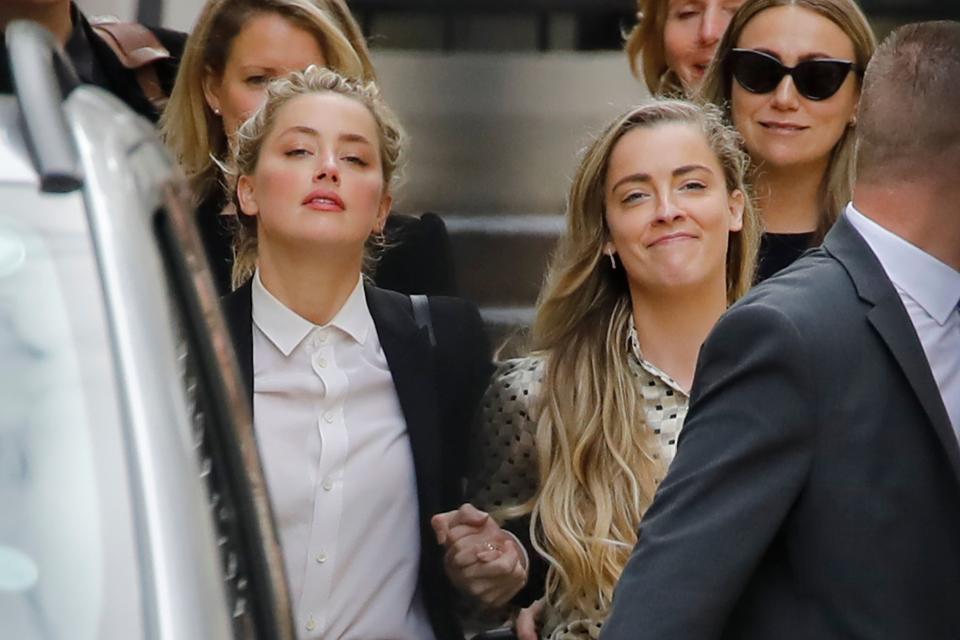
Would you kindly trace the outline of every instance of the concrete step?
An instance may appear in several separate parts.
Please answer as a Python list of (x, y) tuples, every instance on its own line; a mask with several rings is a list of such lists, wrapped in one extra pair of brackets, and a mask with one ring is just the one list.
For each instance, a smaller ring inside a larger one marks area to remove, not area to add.
[(444, 217), (450, 236), (458, 282), (462, 296), (477, 303), (495, 343), (527, 328), (533, 319), (535, 303), (539, 294), (549, 258), (564, 228), (563, 215), (516, 214), (493, 216), (486, 215), (466, 216), (449, 215)]
[(451, 216), (445, 218), (452, 245), (458, 283), (463, 294), (484, 308), (511, 308), (532, 306), (538, 296), (548, 258), (563, 230), (563, 217), (556, 215)]
[(409, 155), (404, 184), (396, 195), (395, 206), (401, 212), (433, 211), (474, 216), (561, 212), (571, 176), (577, 165), (578, 153), (611, 118), (629, 106), (649, 98), (644, 86), (630, 75), (625, 56), (621, 52), (581, 53), (457, 53), (377, 51), (374, 55), (384, 95), (410, 134)]

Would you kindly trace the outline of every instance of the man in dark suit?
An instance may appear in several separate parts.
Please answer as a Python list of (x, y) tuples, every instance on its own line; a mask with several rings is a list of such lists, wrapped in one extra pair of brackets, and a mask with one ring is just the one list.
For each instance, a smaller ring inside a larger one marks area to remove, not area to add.
[(858, 174), (853, 201), (820, 248), (754, 290), (724, 316), (702, 348), (688, 416), (675, 460), (639, 530), (639, 542), (620, 580), (602, 640), (699, 640), (708, 638), (782, 640), (879, 639), (932, 640), (960, 638), (960, 316), (960, 212), (955, 191), (960, 172), (960, 22), (911, 24), (896, 31), (877, 51), (865, 74), (858, 125)]
[[(26, 19), (38, 22), (52, 32), (70, 57), (81, 80), (104, 88), (122, 100), (136, 112), (154, 122), (159, 118), (158, 103), (171, 92), (187, 35), (178, 32), (155, 28), (148, 29), (131, 24), (122, 25), (110, 35), (98, 33), (77, 6), (69, 0), (1, 0), (0, 5), (0, 32), (13, 20)], [(12, 84), (5, 43), (0, 33), (0, 93), (11, 93)], [(135, 62), (122, 59), (104, 38), (110, 38), (122, 48), (129, 46), (146, 47), (135, 54), (138, 60), (151, 60), (137, 68), (127, 68)], [(144, 82), (156, 84), (155, 95), (146, 95)], [(131, 42), (117, 42), (116, 37), (126, 41), (127, 34)], [(147, 81), (138, 76), (147, 72)]]

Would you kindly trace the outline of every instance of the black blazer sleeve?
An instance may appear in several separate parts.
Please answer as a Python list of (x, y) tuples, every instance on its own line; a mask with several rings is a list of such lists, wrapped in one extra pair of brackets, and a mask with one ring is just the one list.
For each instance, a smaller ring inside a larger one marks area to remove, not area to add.
[(701, 640), (719, 638), (751, 576), (801, 492), (813, 458), (816, 415), (812, 415), (815, 372), (798, 329), (780, 310), (759, 303), (732, 308), (719, 322), (701, 350), (688, 417), (680, 437), (677, 455), (639, 529), (639, 540), (616, 588), (613, 611), (603, 629), (602, 640)]
[(419, 217), (392, 213), (387, 219), (385, 235), (387, 247), (380, 256), (374, 272), (374, 281), (378, 287), (408, 294), (422, 294), (442, 296), (453, 296), (457, 294), (451, 246), (446, 227), (442, 219), (436, 214), (426, 213)]
[(467, 448), (478, 408), (493, 371), (492, 350), (479, 312), (475, 304), (456, 298), (438, 296), (429, 298), (431, 315), (436, 338), (437, 387), (446, 430), (446, 446), (442, 460), (445, 482), (444, 502), (452, 509), (464, 500), (464, 483), (467, 473)]

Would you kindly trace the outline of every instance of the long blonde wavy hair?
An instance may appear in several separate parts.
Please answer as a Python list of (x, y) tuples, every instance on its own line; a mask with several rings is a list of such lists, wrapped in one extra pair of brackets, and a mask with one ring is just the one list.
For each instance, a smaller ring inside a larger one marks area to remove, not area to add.
[(220, 77), (225, 69), (233, 41), (252, 17), (265, 13), (275, 13), (315, 36), (329, 67), (347, 76), (373, 82), (375, 74), (368, 50), (359, 27), (342, 0), (209, 0), (201, 12), (194, 29), (187, 41), (172, 94), (160, 120), (161, 135), (183, 169), (198, 202), (222, 189), (218, 162), (226, 161), (229, 150), (222, 119), (211, 110), (204, 97), (204, 79), (209, 75)]
[[(311, 66), (304, 70), (272, 81), (268, 86), (266, 99), (259, 109), (239, 128), (230, 162), (222, 166), (230, 187), (231, 197), (237, 211), (241, 211), (236, 188), (237, 178), (242, 175), (250, 176), (255, 173), (264, 141), (274, 126), (278, 112), (288, 103), (298, 97), (312, 94), (335, 93), (355, 100), (367, 108), (376, 122), (384, 192), (390, 194), (399, 178), (403, 159), (405, 134), (395, 115), (382, 99), (375, 83), (346, 77), (330, 69)], [(254, 273), (258, 252), (258, 217), (238, 214), (239, 222), (234, 231), (234, 244), (235, 258), (232, 274), (233, 288), (239, 287)]]
[[(698, 101), (722, 106), (727, 120), (731, 121), (732, 74), (726, 62), (732, 49), (736, 47), (742, 33), (748, 23), (761, 12), (774, 7), (787, 6), (802, 7), (826, 18), (835, 24), (847, 35), (854, 47), (858, 83), (877, 46), (875, 36), (865, 16), (854, 0), (748, 0), (738, 10), (719, 44), (696, 97)], [(848, 126), (833, 147), (828, 165), (820, 184), (818, 196), (820, 217), (814, 243), (819, 243), (832, 226), (843, 207), (851, 200), (855, 172), (855, 137), (853, 127)], [(760, 170), (759, 165), (755, 162), (752, 171)]]
[(686, 123), (702, 132), (723, 169), (728, 194), (739, 189), (746, 197), (742, 230), (730, 233), (726, 265), (727, 300), (732, 303), (747, 291), (753, 279), (760, 227), (744, 181), (748, 162), (734, 130), (723, 123), (721, 112), (679, 100), (655, 100), (617, 117), (585, 152), (572, 184), (567, 203), (567, 229), (551, 264), (533, 328), (533, 351), (546, 354), (546, 370), (536, 410), (539, 481), (537, 494), (506, 517), (531, 513), (531, 535), (537, 550), (549, 560), (546, 591), (550, 604), (560, 610), (590, 611), (609, 607), (616, 582), (636, 541), (636, 528), (655, 491), (654, 477), (663, 471), (653, 453), (652, 432), (645, 426), (642, 395), (630, 368), (627, 344), (632, 314), (631, 300), (624, 270), (610, 270), (603, 248), (610, 235), (605, 220), (605, 185), (610, 157), (618, 141), (629, 131), (672, 123)]

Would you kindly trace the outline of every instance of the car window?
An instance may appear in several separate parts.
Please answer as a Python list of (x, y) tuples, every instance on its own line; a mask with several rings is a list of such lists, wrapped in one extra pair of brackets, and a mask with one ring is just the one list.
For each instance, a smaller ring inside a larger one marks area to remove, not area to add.
[(48, 198), (49, 207), (39, 203), (36, 188), (0, 185), (0, 372), (0, 616), (3, 637), (24, 640), (127, 638), (143, 637), (140, 575), (116, 375), (96, 263), (79, 195)]

